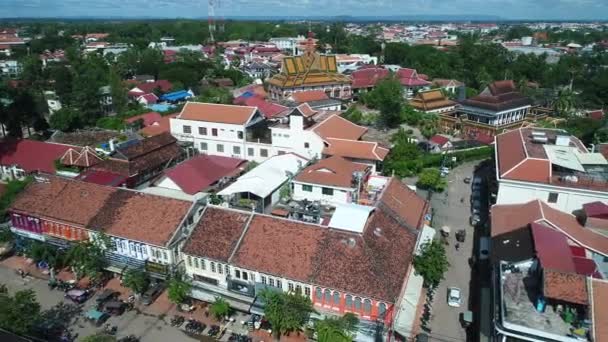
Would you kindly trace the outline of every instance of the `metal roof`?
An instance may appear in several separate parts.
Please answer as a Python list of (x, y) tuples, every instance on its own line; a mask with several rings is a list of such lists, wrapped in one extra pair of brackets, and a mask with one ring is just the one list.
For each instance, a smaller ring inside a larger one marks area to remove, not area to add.
[(335, 228), (357, 233), (362, 233), (369, 216), (374, 207), (355, 204), (351, 204), (341, 205), (337, 207), (329, 223), (329, 228)]

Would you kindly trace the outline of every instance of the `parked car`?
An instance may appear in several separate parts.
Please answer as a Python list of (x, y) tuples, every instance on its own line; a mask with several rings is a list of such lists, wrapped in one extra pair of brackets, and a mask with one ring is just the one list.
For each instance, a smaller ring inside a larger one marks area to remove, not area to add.
[(460, 307), (462, 300), (461, 295), (461, 291), (459, 288), (455, 287), (450, 287), (448, 288), (447, 299), (448, 305), (452, 307)]
[(490, 241), (491, 241), (489, 237), (482, 237), (480, 238), (479, 249), (479, 260), (485, 260), (489, 258), (490, 246)]
[(156, 283), (151, 285), (147, 291), (142, 295), (142, 303), (145, 305), (149, 305), (154, 302), (157, 297), (161, 294), (165, 286), (161, 283)]
[(87, 320), (88, 320), (96, 326), (100, 326), (109, 318), (109, 314), (94, 309), (90, 309), (86, 314), (85, 316)]
[(77, 289), (73, 289), (66, 292), (65, 297), (69, 299), (78, 304), (81, 304), (85, 302), (89, 297), (89, 292), (86, 290)]
[(96, 302), (101, 304), (105, 302), (116, 298), (119, 294), (120, 293), (111, 289), (106, 289), (96, 297)]

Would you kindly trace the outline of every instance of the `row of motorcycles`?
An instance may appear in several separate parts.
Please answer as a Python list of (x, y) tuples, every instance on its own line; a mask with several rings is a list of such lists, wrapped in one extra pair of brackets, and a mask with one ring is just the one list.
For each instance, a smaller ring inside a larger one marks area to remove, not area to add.
[(231, 342), (251, 342), (252, 340), (252, 338), (247, 336), (248, 335), (243, 335), (235, 333), (233, 333), (229, 336), (228, 341)]
[(185, 328), (186, 332), (193, 334), (198, 334), (198, 335), (202, 334), (206, 327), (207, 326), (203, 323), (196, 320), (191, 319), (186, 323)]

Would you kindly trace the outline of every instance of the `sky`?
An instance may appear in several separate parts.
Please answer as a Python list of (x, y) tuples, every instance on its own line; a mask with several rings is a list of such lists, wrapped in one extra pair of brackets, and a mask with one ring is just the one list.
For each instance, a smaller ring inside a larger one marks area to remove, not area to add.
[[(336, 16), (340, 15), (359, 16), (380, 16), (451, 15), (487, 15), (498, 16), (504, 19), (571, 19), (575, 20), (608, 19), (608, 0), (210, 0), (217, 2), (216, 15), (225, 17), (238, 16)], [(207, 0), (0, 0), (0, 18), (15, 17), (132, 17), (186, 18), (207, 17)]]

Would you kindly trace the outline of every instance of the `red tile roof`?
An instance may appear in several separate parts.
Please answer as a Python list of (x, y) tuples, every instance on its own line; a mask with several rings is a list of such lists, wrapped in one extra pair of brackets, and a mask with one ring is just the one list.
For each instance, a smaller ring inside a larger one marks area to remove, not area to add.
[[(169, 81), (165, 80), (158, 80), (153, 82), (145, 82), (139, 84), (128, 93), (131, 95), (137, 95), (137, 96), (146, 94), (153, 93), (155, 89), (160, 89), (161, 92), (167, 92), (171, 90), (173, 85)], [(141, 91), (137, 91), (138, 88)]]
[(199, 155), (184, 162), (166, 171), (165, 175), (169, 178), (186, 193), (192, 195), (204, 191), (224, 177), (230, 177), (242, 172), (247, 162), (240, 159), (220, 156), (204, 155)]
[(366, 88), (375, 86), (379, 81), (389, 76), (390, 74), (389, 70), (379, 67), (372, 67), (368, 68), (363, 68), (355, 71), (351, 74), (352, 82), (352, 89), (362, 88)]
[(604, 111), (601, 109), (597, 110), (593, 110), (587, 111), (587, 117), (588, 117), (594, 120), (599, 121), (603, 120), (604, 116)]
[(158, 101), (158, 97), (154, 94), (152, 93), (148, 93), (150, 94), (146, 94), (139, 97), (136, 99), (139, 100), (143, 99), (145, 100), (147, 104), (153, 104), (157, 102)]
[(572, 254), (568, 244), (567, 237), (561, 232), (542, 224), (532, 222), (531, 227), (534, 243), (534, 247), (539, 260), (543, 269), (548, 269), (565, 272), (576, 273), (576, 268), (572, 258)]
[(323, 139), (334, 138), (352, 140), (358, 140), (367, 132), (367, 128), (355, 124), (335, 114), (331, 114), (328, 118), (314, 126), (312, 130)]
[(200, 256), (222, 262), (227, 262), (232, 254), (251, 217), (252, 213), (241, 212), (227, 209), (208, 206), (202, 216), (200, 220), (185, 244), (183, 248), (184, 253), (194, 256)]
[(440, 135), (435, 135), (429, 139), (429, 141), (438, 145), (441, 147), (443, 147), (447, 142), (448, 144), (449, 140), (447, 137)]
[(154, 123), (149, 126), (143, 128), (138, 132), (147, 137), (154, 136), (170, 132), (170, 119), (177, 117), (180, 113), (175, 113), (162, 117), (158, 122)]
[(477, 96), (464, 100), (461, 104), (468, 106), (496, 111), (501, 111), (521, 107), (528, 106), (532, 103), (530, 99), (519, 92), (512, 80), (506, 80), (504, 81), (497, 81), (489, 85)]
[(582, 226), (574, 215), (563, 212), (539, 200), (535, 200), (522, 204), (498, 205), (494, 205), (491, 210), (491, 218), (492, 224), (491, 233), (493, 237), (526, 227), (532, 223), (545, 223), (565, 235), (575, 243), (602, 255), (608, 255), (608, 237), (593, 231)]
[(322, 226), (263, 215), (255, 214), (246, 228), (243, 226), (252, 213), (235, 211), (216, 207), (207, 207), (207, 211), (212, 210), (211, 214), (206, 212), (185, 247), (186, 253), (232, 263), (243, 268), (334, 289), (356, 295), (374, 298), (393, 304), (400, 293), (408, 272), (422, 219), (428, 208), (427, 202), (397, 180), (391, 180), (382, 194), (376, 209), (370, 218), (363, 233), (358, 234), (331, 229)]
[(323, 151), (323, 155), (334, 156), (339, 156), (347, 158), (356, 159), (375, 161), (383, 161), (389, 152), (389, 150), (379, 146), (377, 142), (373, 142), (352, 140), (329, 138), (325, 138), (329, 146), (325, 147)]
[(260, 112), (264, 117), (268, 118), (272, 118), (285, 111), (288, 110), (288, 107), (273, 103), (267, 101), (257, 96), (253, 96), (248, 98), (244, 98), (241, 100), (234, 102), (237, 104), (246, 106), (251, 107), (257, 107)]
[(42, 172), (51, 174), (55, 173), (54, 161), (59, 159), (70, 149), (79, 149), (79, 147), (67, 145), (37, 141), (25, 139), (19, 140), (9, 140), (0, 142), (0, 165), (8, 166), (17, 165), (28, 173), (35, 172)]
[(127, 177), (117, 174), (109, 172), (89, 169), (79, 175), (76, 179), (86, 182), (101, 185), (110, 186), (114, 187), (119, 186), (126, 185)]
[(168, 241), (185, 218), (192, 204), (189, 202), (122, 189), (103, 186), (96, 184), (50, 176), (48, 182), (34, 182), (18, 195), (10, 210), (28, 213), (35, 216), (78, 225), (91, 230), (102, 231), (110, 235), (160, 246), (165, 246)]
[(583, 305), (588, 305), (588, 299), (587, 282), (584, 275), (548, 270), (543, 270), (544, 284), (543, 295), (548, 298)]
[(608, 213), (608, 204), (606, 204), (600, 201), (595, 201), (597, 202), (592, 202), (583, 204), (583, 210), (584, 210), (587, 217), (607, 217)]
[(238, 266), (272, 275), (280, 275), (290, 279), (311, 282), (314, 270), (314, 259), (318, 246), (327, 232), (325, 228), (300, 222), (266, 216), (256, 215), (252, 220), (245, 235), (234, 256), (233, 262)]
[(333, 156), (333, 157), (322, 159), (316, 163), (307, 167), (298, 174), (294, 180), (300, 182), (314, 184), (347, 188), (356, 188), (352, 182), (354, 172), (364, 172), (370, 167), (366, 165), (351, 162), (339, 156)]
[(147, 113), (146, 113), (135, 116), (125, 119), (125, 122), (129, 124), (133, 123), (138, 120), (141, 119), (143, 120), (143, 126), (146, 127), (151, 125), (155, 123), (155, 122), (159, 122), (162, 118), (161, 114), (156, 112), (149, 112)]
[(253, 116), (258, 108), (252, 107), (229, 105), (192, 102), (187, 102), (184, 106), (178, 117), (179, 119), (199, 121), (221, 123), (227, 124), (242, 125), (246, 124)]

